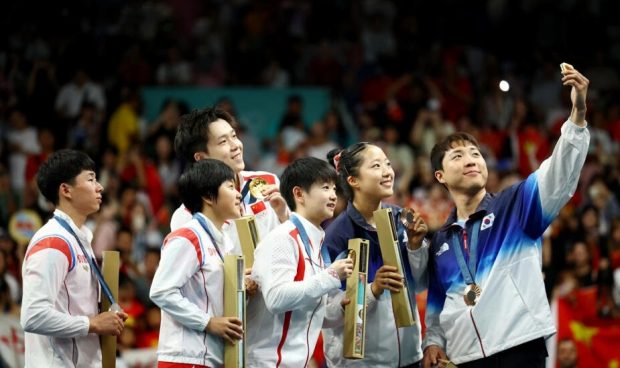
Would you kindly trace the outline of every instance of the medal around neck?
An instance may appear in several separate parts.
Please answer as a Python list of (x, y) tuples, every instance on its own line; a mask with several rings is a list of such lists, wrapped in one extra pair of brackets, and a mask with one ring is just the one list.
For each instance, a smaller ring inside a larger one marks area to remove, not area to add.
[(249, 190), (252, 196), (257, 199), (264, 199), (264, 195), (262, 193), (263, 188), (268, 184), (265, 179), (258, 177), (253, 179), (252, 179), (250, 183), (249, 184)]
[(474, 306), (478, 301), (481, 294), (482, 290), (477, 284), (473, 283), (474, 284), (468, 284), (464, 291), (464, 300), (466, 305), (470, 306)]

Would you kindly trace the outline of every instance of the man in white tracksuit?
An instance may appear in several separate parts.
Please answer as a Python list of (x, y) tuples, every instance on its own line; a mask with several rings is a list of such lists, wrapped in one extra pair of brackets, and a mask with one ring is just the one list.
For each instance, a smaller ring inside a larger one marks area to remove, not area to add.
[[(263, 171), (244, 171), (243, 144), (238, 137), (234, 128), (237, 124), (233, 117), (225, 111), (215, 108), (205, 108), (183, 116), (175, 138), (175, 152), (188, 163), (193, 163), (202, 159), (209, 158), (217, 159), (222, 161), (232, 168), (235, 173), (235, 183), (237, 190), (241, 191), (243, 215), (254, 215), (259, 235), (264, 236), (275, 227), (288, 218), (288, 209), (285, 202), (279, 193), (279, 178), (274, 174)], [(193, 217), (182, 204), (173, 214), (170, 226), (173, 231), (177, 229)], [(230, 221), (224, 224), (223, 231), (227, 233), (239, 250), (239, 242), (234, 222)]]
[(94, 163), (85, 153), (69, 150), (62, 150), (53, 154), (42, 165), (37, 174), (37, 182), (41, 192), (56, 208), (53, 218), (34, 234), (26, 250), (22, 273), (24, 287), (21, 314), (21, 323), (25, 333), (25, 366), (34, 368), (51, 367), (102, 367), (99, 335), (120, 335), (127, 315), (122, 312), (98, 312), (99, 285), (87, 258), (95, 258), (91, 247), (92, 233), (84, 224), (88, 215), (97, 211), (101, 203), (103, 187), (96, 180)]

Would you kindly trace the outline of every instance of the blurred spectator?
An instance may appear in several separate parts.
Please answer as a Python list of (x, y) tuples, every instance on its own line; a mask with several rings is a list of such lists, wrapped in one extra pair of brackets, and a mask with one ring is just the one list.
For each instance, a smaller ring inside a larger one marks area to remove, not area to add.
[(155, 306), (151, 306), (146, 309), (145, 316), (145, 325), (143, 330), (139, 332), (136, 341), (136, 348), (157, 348), (158, 344), (159, 336), (159, 332), (161, 320), (161, 312), (159, 308)]
[(170, 46), (166, 52), (166, 60), (157, 66), (156, 77), (157, 83), (161, 85), (185, 85), (190, 83), (193, 75), (191, 63), (184, 58), (179, 47), (175, 46)]
[(284, 88), (289, 86), (290, 82), (290, 76), (287, 70), (283, 68), (280, 62), (276, 58), (272, 58), (262, 73), (262, 81), (265, 86), (276, 88)]
[(48, 212), (52, 212), (50, 206), (42, 195), (39, 195), (38, 187), (36, 181), (36, 175), (40, 166), (55, 150), (55, 138), (52, 131), (48, 128), (41, 128), (38, 132), (38, 143), (41, 148), (40, 152), (28, 155), (26, 164), (25, 175), (26, 186), (24, 193), (24, 207), (29, 208), (33, 208), (38, 199), (39, 207)]
[(454, 128), (451, 124), (444, 121), (441, 113), (438, 109), (438, 106), (433, 106), (432, 104), (427, 110), (426, 108), (420, 109), (413, 124), (409, 139), (418, 154), (428, 156), (435, 143), (439, 141), (452, 132)]
[(153, 304), (149, 297), (150, 286), (151, 286), (155, 272), (159, 264), (160, 258), (160, 248), (148, 248), (145, 253), (142, 262), (137, 266), (140, 272), (140, 276), (133, 278), (136, 284), (137, 296), (143, 304), (148, 306)]
[(125, 96), (122, 103), (111, 116), (108, 127), (107, 134), (109, 142), (116, 147), (122, 158), (132, 144), (137, 141), (140, 137), (141, 116), (140, 115), (142, 104), (141, 99), (137, 91), (124, 91)]
[(539, 114), (542, 118), (541, 122), (546, 121), (547, 114), (551, 111), (560, 107), (561, 103), (560, 96), (561, 98), (562, 85), (556, 82), (559, 71), (558, 65), (550, 60), (543, 60), (535, 74), (532, 81), (531, 90), (529, 101), (532, 105), (535, 112)]
[(557, 368), (577, 368), (578, 358), (577, 349), (576, 345), (574, 341), (569, 339), (564, 339), (559, 341), (557, 347)]
[(355, 140), (355, 132), (347, 131), (341, 116), (339, 112), (335, 108), (331, 108), (324, 114), (323, 120), (327, 134), (329, 139), (337, 144), (341, 147), (347, 147), (351, 141)]
[(467, 69), (461, 66), (458, 59), (459, 50), (450, 50), (445, 52), (442, 62), (443, 68), (439, 76), (433, 78), (432, 83), (439, 94), (440, 109), (443, 115), (448, 121), (455, 122), (463, 116), (469, 114), (473, 101), (473, 92), (471, 83), (467, 74)]
[(37, 60), (32, 65), (32, 69), (28, 81), (28, 95), (27, 102), (28, 110), (30, 114), (32, 122), (37, 126), (41, 126), (49, 124), (53, 120), (55, 110), (54, 105), (58, 89), (55, 73), (55, 65), (48, 60)]
[(265, 170), (260, 164), (261, 157), (263, 153), (261, 149), (260, 144), (256, 136), (249, 131), (245, 124), (239, 123), (236, 129), (237, 135), (243, 144), (243, 151), (244, 161), (246, 165), (245, 171), (258, 170), (258, 169)]
[[(8, 282), (4, 278), (0, 278), (0, 317), (8, 315), (10, 316), (17, 317), (17, 321), (19, 324), (20, 307), (19, 303), (15, 301), (12, 295), (12, 288)], [(0, 366), (3, 366), (2, 356), (0, 356)]]
[(338, 88), (340, 80), (342, 67), (334, 55), (333, 46), (329, 40), (322, 40), (319, 44), (315, 55), (309, 64), (308, 77), (310, 84), (336, 88)]
[(588, 188), (586, 204), (591, 204), (596, 207), (599, 215), (598, 222), (598, 231), (600, 235), (610, 234), (611, 224), (613, 220), (620, 217), (620, 205), (616, 196), (609, 188), (603, 175), (596, 175), (591, 178)]
[(128, 150), (124, 158), (121, 162), (120, 173), (120, 178), (122, 183), (131, 183), (138, 190), (148, 195), (149, 205), (148, 203), (149, 211), (155, 214), (161, 209), (164, 203), (164, 189), (157, 168), (150, 159), (146, 158), (142, 150), (142, 145), (138, 144), (133, 144)]
[(609, 234), (608, 242), (607, 246), (609, 254), (612, 270), (620, 269), (620, 217), (616, 217), (612, 222)]
[(106, 100), (104, 91), (102, 86), (92, 81), (85, 69), (77, 69), (71, 81), (61, 87), (55, 102), (55, 108), (60, 117), (64, 119), (77, 119), (83, 103), (88, 102), (92, 103), (96, 108), (97, 115), (101, 118), (106, 108)]
[[(164, 192), (164, 196), (167, 201), (176, 202), (177, 196), (177, 181), (181, 172), (180, 162), (176, 159), (173, 148), (173, 143), (167, 135), (159, 135), (155, 143), (155, 157), (154, 164), (156, 165), (159, 177), (161, 180)], [(176, 209), (176, 206), (171, 207)]]
[[(278, 133), (280, 139), (281, 139), (283, 151), (282, 154), (287, 155), (294, 152), (302, 142), (306, 141), (307, 135), (306, 129), (303, 117), (303, 99), (298, 95), (293, 95), (288, 98), (285, 112), (280, 122)], [(285, 161), (289, 162), (291, 161), (288, 157)]]
[(8, 296), (12, 303), (8, 303), (6, 300), (4, 305), (18, 305), (21, 301), (21, 286), (17, 278), (10, 273), (7, 269), (7, 263), (8, 255), (4, 249), (0, 249), (0, 283), (5, 283), (8, 290)]
[(0, 232), (7, 228), (11, 215), (17, 211), (20, 207), (20, 198), (16, 191), (11, 190), (10, 176), (7, 170), (0, 163)]
[(159, 115), (155, 121), (151, 122), (146, 131), (146, 138), (147, 146), (152, 146), (162, 135), (167, 137), (170, 142), (174, 142), (175, 135), (180, 121), (180, 117), (188, 113), (188, 107), (184, 102), (173, 99), (166, 99), (163, 103)]
[(382, 147), (387, 156), (390, 161), (395, 174), (394, 192), (399, 202), (407, 200), (410, 195), (410, 188), (415, 172), (415, 164), (413, 151), (410, 146), (399, 142), (399, 136), (398, 131), (393, 124), (389, 124), (384, 128), (383, 135), (384, 146)]
[[(146, 310), (143, 304), (138, 299), (136, 295), (136, 288), (133, 280), (126, 275), (121, 274), (119, 277), (118, 302), (124, 312), (128, 314), (128, 318), (125, 322), (126, 327), (136, 328), (140, 319)], [(130, 344), (126, 344), (130, 347), (135, 347), (135, 341)], [(132, 338), (135, 340), (135, 336)]]
[(326, 129), (325, 124), (321, 121), (316, 121), (312, 126), (310, 130), (310, 134), (307, 140), (307, 155), (311, 157), (315, 157), (320, 159), (325, 160), (328, 152), (334, 149), (339, 147), (337, 143), (329, 139)]
[(584, 241), (577, 240), (573, 244), (571, 251), (568, 256), (568, 260), (567, 262), (571, 267), (577, 278), (579, 287), (586, 287), (596, 285), (596, 274), (592, 267), (591, 255), (587, 245)]
[(361, 39), (363, 44), (365, 61), (370, 63), (377, 62), (381, 56), (392, 56), (396, 51), (396, 44), (393, 32), (390, 28), (390, 23), (389, 16), (381, 12), (370, 13), (361, 35)]
[(101, 144), (102, 122), (99, 115), (98, 117), (96, 106), (90, 102), (84, 102), (81, 107), (79, 116), (74, 124), (72, 124), (68, 132), (65, 132), (68, 137), (67, 141), (68, 147), (78, 150), (86, 151), (90, 155), (93, 157), (98, 157)]
[(9, 116), (10, 129), (7, 134), (7, 142), (9, 146), (9, 158), (11, 186), (20, 196), (23, 200), (23, 192), (26, 187), (26, 168), (28, 155), (33, 154), (38, 154), (41, 150), (38, 139), (37, 133), (37, 129), (29, 125), (25, 112), (20, 108), (14, 108)]
[(120, 76), (120, 81), (123, 85), (127, 85), (133, 87), (137, 87), (147, 85), (151, 79), (151, 67), (149, 63), (145, 58), (142, 52), (142, 47), (138, 44), (134, 44), (127, 49), (122, 57), (118, 67), (118, 72)]

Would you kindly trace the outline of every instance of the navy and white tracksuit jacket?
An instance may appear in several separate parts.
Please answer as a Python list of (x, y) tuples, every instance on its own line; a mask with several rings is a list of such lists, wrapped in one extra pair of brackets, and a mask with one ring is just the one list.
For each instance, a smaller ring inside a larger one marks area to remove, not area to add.
[(487, 194), (476, 210), (465, 223), (467, 239), (471, 239), (473, 224), (480, 220), (477, 250), (477, 267), (474, 281), (483, 289), (475, 306), (467, 306), (462, 295), (466, 285), (455, 256), (454, 248), (463, 246), (462, 227), (457, 224), (456, 211), (433, 237), (429, 254), (429, 289), (426, 319), (427, 331), (423, 347), (437, 345), (443, 348), (450, 359), (456, 364), (477, 360), (541, 337), (547, 337), (556, 333), (545, 291), (541, 269), (541, 236), (554, 218), (571, 197), (576, 189), (581, 169), (587, 154), (590, 136), (587, 128), (578, 126), (569, 120), (562, 127), (562, 133), (551, 156), (541, 164), (540, 168), (523, 181), (496, 194)]
[[(346, 210), (327, 226), (324, 244), (328, 247), (332, 261), (348, 248), (348, 240), (352, 238), (361, 238), (369, 240), (368, 285), (366, 289), (367, 302), (365, 355), (364, 359), (344, 359), (343, 354), (343, 325), (323, 329), (325, 356), (329, 367), (396, 367), (410, 365), (422, 359), (420, 319), (416, 304), (413, 311), (416, 323), (411, 327), (396, 328), (390, 292), (386, 290), (376, 299), (370, 288), (370, 283), (374, 280), (376, 272), (383, 264), (377, 230), (366, 222), (364, 218), (350, 202)], [(407, 238), (404, 226), (400, 220), (400, 208), (392, 205), (382, 204), (382, 208), (391, 208), (394, 216), (398, 239), (403, 260), (403, 267), (412, 301), (415, 305), (415, 293), (426, 289), (427, 283), (426, 265), (428, 260), (428, 245), (412, 251), (407, 248)], [(341, 289), (345, 289), (344, 281)]]

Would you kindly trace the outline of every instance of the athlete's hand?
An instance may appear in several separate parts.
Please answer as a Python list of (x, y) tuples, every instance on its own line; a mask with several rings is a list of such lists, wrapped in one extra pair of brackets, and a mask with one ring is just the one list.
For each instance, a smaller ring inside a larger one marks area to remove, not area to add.
[(429, 368), (433, 367), (438, 366), (442, 364), (441, 360), (445, 361), (448, 358), (442, 348), (436, 345), (431, 345), (427, 346), (424, 352), (422, 363), (422, 368)]
[(417, 211), (411, 211), (413, 218), (412, 222), (406, 224), (406, 228), (408, 240), (407, 248), (414, 250), (420, 248), (426, 235), (428, 231), (428, 227), (423, 219)]
[(378, 269), (375, 275), (375, 278), (371, 285), (371, 290), (376, 298), (382, 294), (384, 290), (389, 290), (393, 292), (399, 292), (403, 285), (403, 276), (398, 273), (398, 269), (393, 266), (384, 265)]
[(89, 333), (95, 333), (99, 335), (110, 335), (119, 336), (124, 328), (124, 322), (128, 316), (125, 312), (121, 312), (108, 311), (89, 318)]
[(348, 257), (347, 258), (341, 259), (334, 262), (330, 265), (330, 268), (334, 269), (337, 273), (341, 281), (347, 278), (352, 274), (353, 270), (353, 260)]
[(246, 295), (251, 296), (255, 295), (259, 288), (257, 283), (251, 278), (251, 274), (252, 270), (251, 268), (247, 268), (244, 273), (244, 278), (246, 293)]
[(242, 321), (235, 317), (212, 317), (209, 321), (206, 327), (206, 332), (221, 337), (226, 341), (234, 345), (236, 340), (239, 340), (243, 338), (243, 334)]
[(287, 205), (285, 200), (282, 196), (280, 192), (278, 187), (274, 184), (270, 185), (264, 185), (261, 192), (265, 198), (269, 203), (276, 213), (281, 223), (288, 220), (289, 214)]

